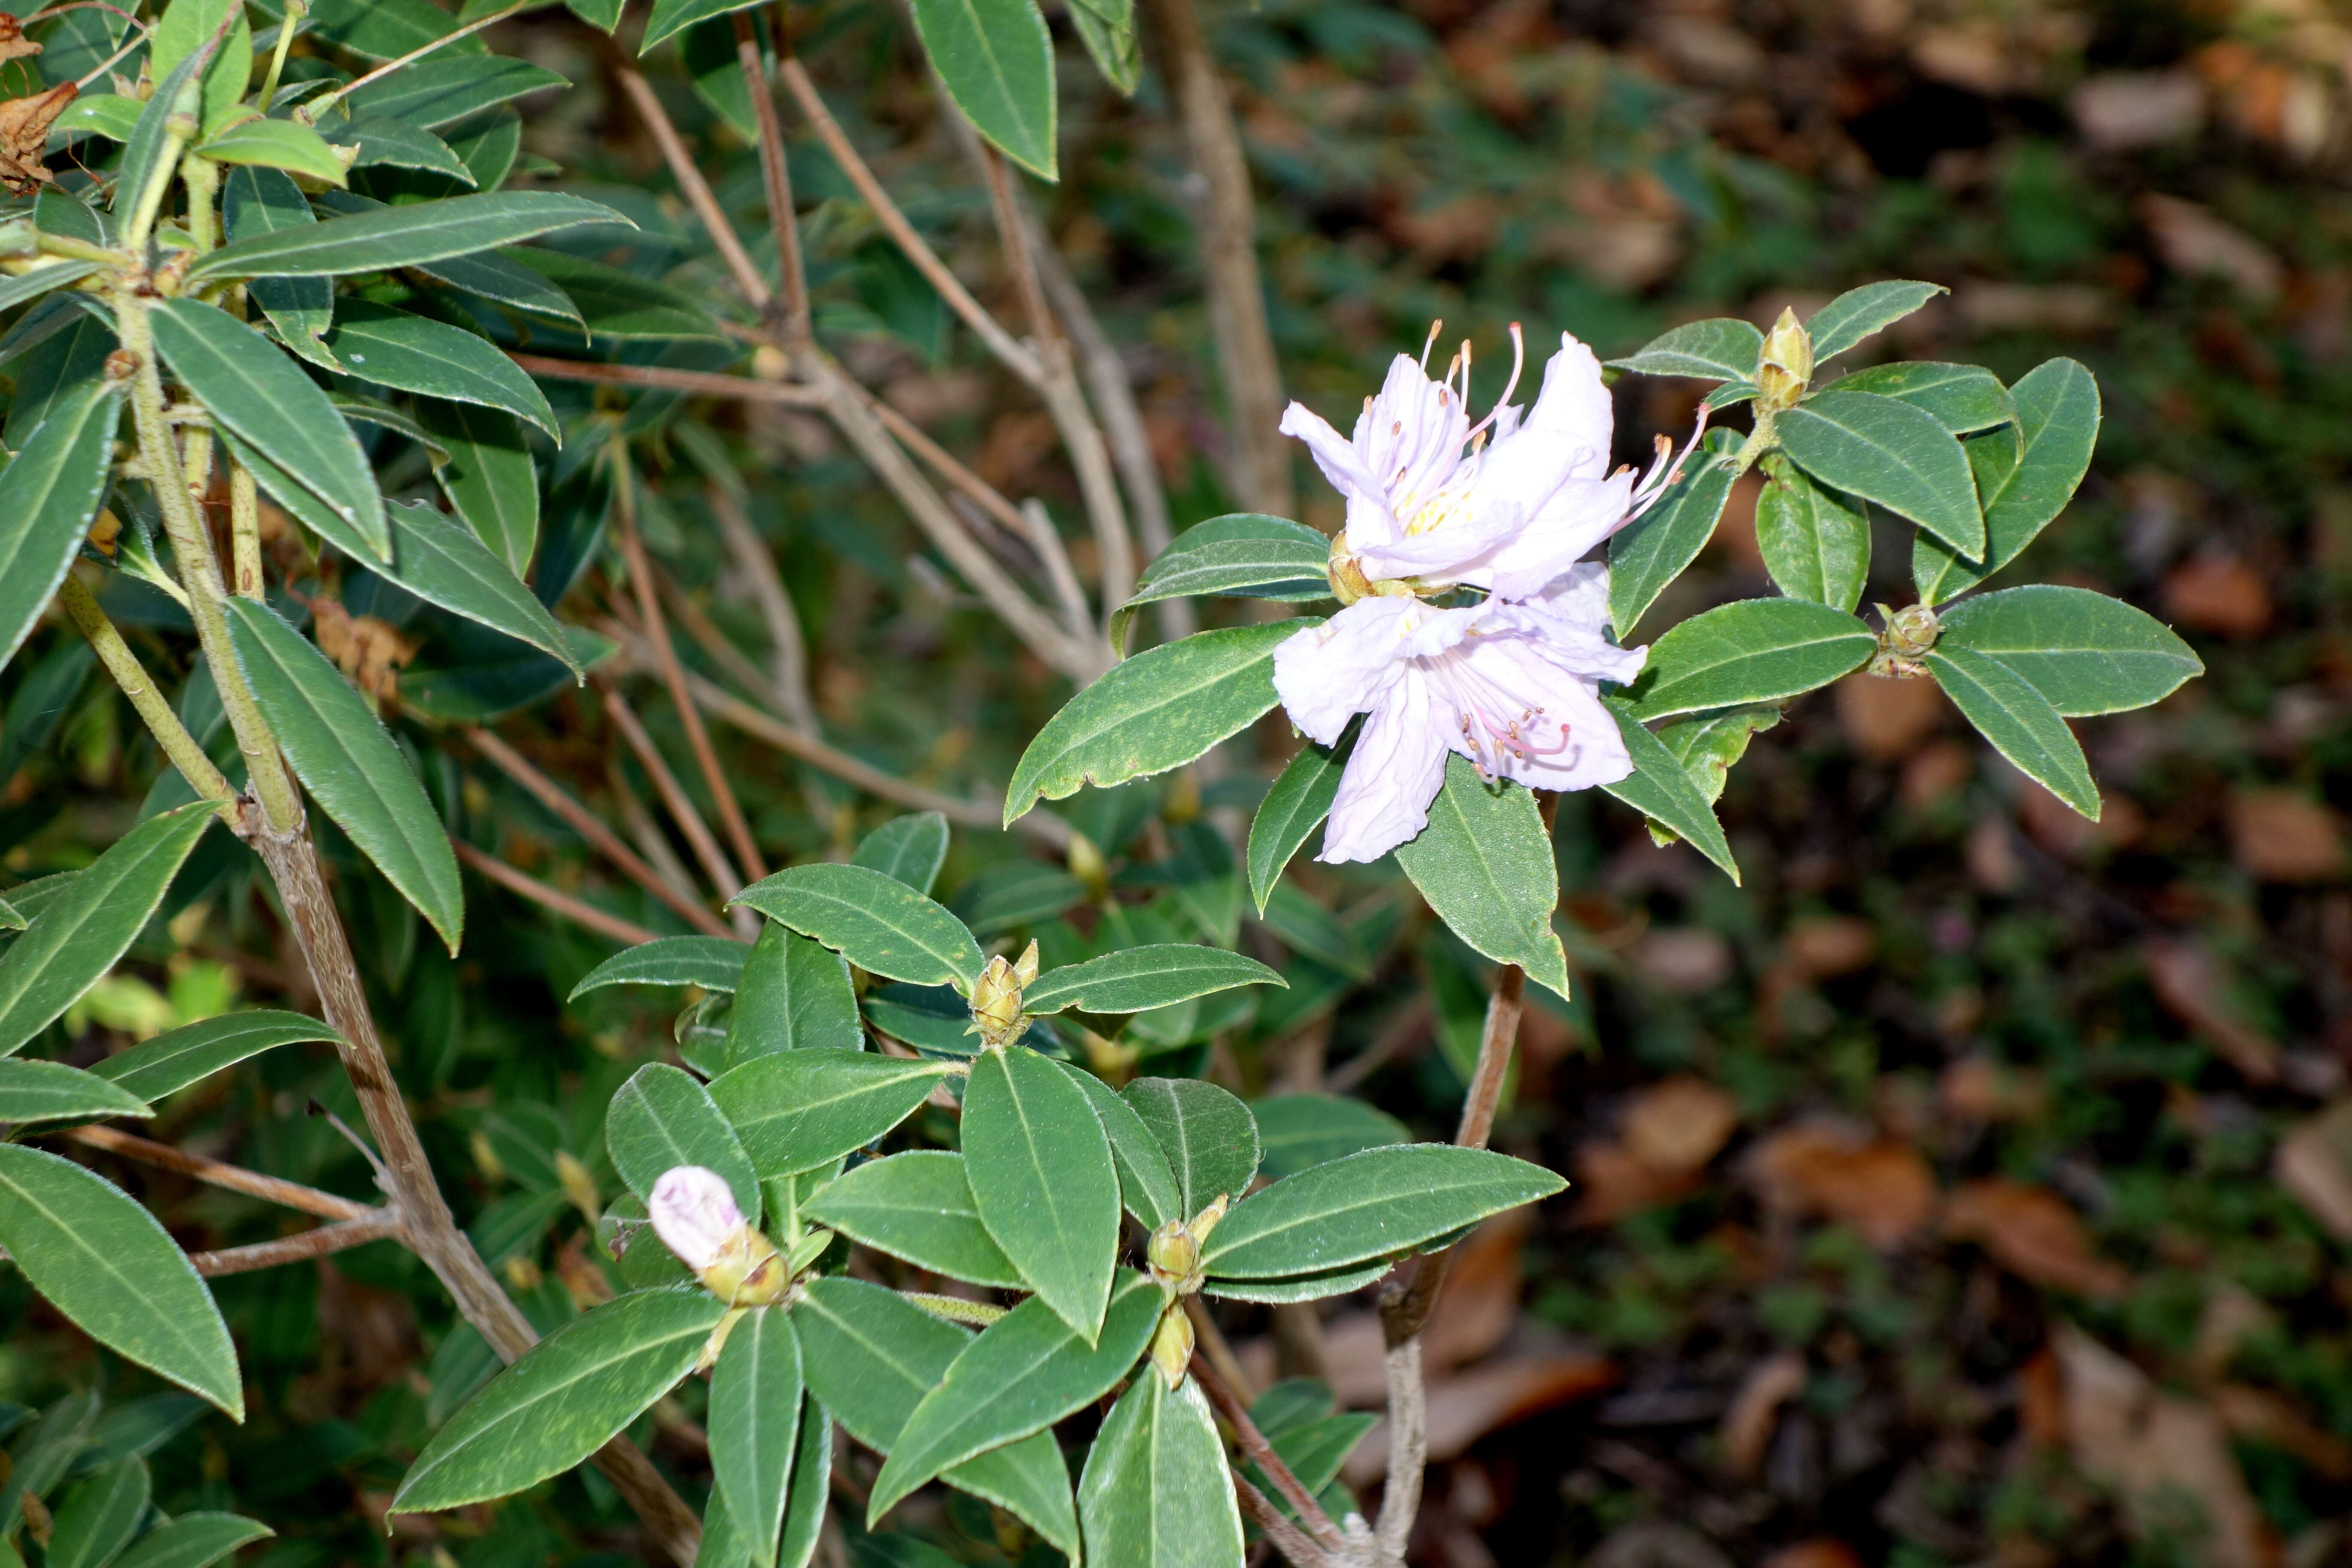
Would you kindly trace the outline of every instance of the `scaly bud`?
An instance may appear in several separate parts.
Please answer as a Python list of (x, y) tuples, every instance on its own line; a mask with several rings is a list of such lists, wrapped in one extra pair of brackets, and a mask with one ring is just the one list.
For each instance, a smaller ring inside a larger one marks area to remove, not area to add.
[(1189, 1366), (1195, 1344), (1194, 1331), (1181, 1301), (1171, 1301), (1165, 1310), (1154, 1333), (1150, 1349), (1150, 1357), (1171, 1393), (1179, 1387)]
[(1924, 655), (1935, 647), (1940, 634), (1939, 620), (1932, 607), (1923, 603), (1916, 603), (1889, 613), (1882, 604), (1879, 607), (1885, 623), (1885, 640), (1888, 648), (1898, 656), (1916, 658)]
[(1013, 977), (1017, 985), (1024, 990), (1036, 981), (1040, 966), (1040, 951), (1038, 942), (1034, 938), (1013, 964)]
[(1790, 309), (1785, 308), (1764, 342), (1758, 380), (1765, 407), (1774, 410), (1793, 405), (1802, 395), (1813, 374), (1813, 353), (1810, 335)]
[(1200, 1247), (1191, 1230), (1180, 1220), (1170, 1220), (1153, 1231), (1147, 1244), (1147, 1256), (1153, 1279), (1163, 1286), (1184, 1294), (1186, 1281), (1198, 1279)]
[(772, 1244), (745, 1220), (726, 1181), (716, 1173), (699, 1166), (674, 1166), (657, 1181), (647, 1202), (648, 1218), (661, 1239), (714, 1294), (732, 1306), (769, 1305), (782, 1299), (791, 1283), (791, 1270)]
[(980, 1035), (985, 1048), (1003, 1047), (1018, 1036), (1022, 1024), (1021, 1000), (1024, 984), (1014, 966), (1000, 954), (992, 958), (971, 990), (970, 1005), (973, 1022), (970, 1032)]
[(1188, 1228), (1196, 1245), (1204, 1245), (1216, 1226), (1226, 1214), (1230, 1205), (1230, 1194), (1220, 1194), (1215, 1200), (1202, 1209), (1192, 1221)]

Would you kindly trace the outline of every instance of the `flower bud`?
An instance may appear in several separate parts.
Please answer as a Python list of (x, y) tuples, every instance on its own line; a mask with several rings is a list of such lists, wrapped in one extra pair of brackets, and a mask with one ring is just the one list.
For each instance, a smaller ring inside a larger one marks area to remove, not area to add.
[(984, 1047), (992, 1048), (1003, 1047), (1018, 1035), (1022, 1023), (1021, 1000), (1024, 984), (1015, 967), (1001, 955), (992, 958), (972, 987), (969, 1003), (973, 1021), (971, 1032), (980, 1034)]
[(1150, 1355), (1171, 1393), (1179, 1387), (1189, 1366), (1195, 1344), (1194, 1331), (1181, 1301), (1172, 1301), (1165, 1310), (1150, 1343)]
[(1196, 1278), (1199, 1266), (1199, 1245), (1192, 1231), (1181, 1220), (1171, 1220), (1154, 1230), (1147, 1243), (1147, 1258), (1155, 1281), (1182, 1293), (1185, 1281)]
[(1036, 980), (1040, 967), (1040, 951), (1038, 942), (1034, 938), (1013, 964), (1013, 977), (1017, 985), (1024, 990)]
[(696, 1273), (709, 1290), (731, 1305), (765, 1305), (782, 1298), (791, 1282), (790, 1270), (772, 1244), (745, 1220), (725, 1180), (716, 1173), (699, 1166), (678, 1166), (667, 1171), (656, 1183), (647, 1203), (648, 1218), (663, 1242)]
[(1940, 624), (1933, 608), (1925, 603), (1916, 603), (1891, 613), (1879, 606), (1885, 624), (1885, 643), (1890, 651), (1900, 657), (1916, 658), (1932, 649), (1940, 635)]
[(1813, 374), (1813, 351), (1809, 333), (1798, 321), (1792, 310), (1785, 308), (1764, 342), (1758, 380), (1766, 406), (1775, 409), (1791, 406), (1801, 395)]
[(1204, 1245), (1216, 1226), (1225, 1215), (1230, 1205), (1230, 1194), (1222, 1194), (1203, 1208), (1190, 1223), (1188, 1228), (1196, 1245)]

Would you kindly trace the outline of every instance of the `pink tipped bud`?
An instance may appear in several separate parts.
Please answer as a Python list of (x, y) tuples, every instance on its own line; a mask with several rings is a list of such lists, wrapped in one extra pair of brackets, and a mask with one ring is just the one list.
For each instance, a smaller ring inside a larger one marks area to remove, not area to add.
[(650, 1223), (663, 1242), (698, 1275), (709, 1268), (729, 1247), (739, 1240), (746, 1222), (725, 1179), (714, 1172), (700, 1166), (676, 1166), (657, 1179), (647, 1204)]

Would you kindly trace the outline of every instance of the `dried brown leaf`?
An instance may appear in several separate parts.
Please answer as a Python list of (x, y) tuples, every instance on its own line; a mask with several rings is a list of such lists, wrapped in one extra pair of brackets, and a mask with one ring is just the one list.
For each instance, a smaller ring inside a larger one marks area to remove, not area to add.
[(2131, 1282), (2127, 1270), (2097, 1256), (2080, 1216), (2053, 1194), (2029, 1184), (1997, 1178), (1966, 1184), (1954, 1192), (1946, 1209), (1944, 1229), (1948, 1237), (1979, 1243), (2003, 1267), (2032, 1283), (2104, 1300), (2121, 1294)]
[(1921, 1232), (1933, 1215), (1937, 1195), (1934, 1174), (1916, 1149), (1888, 1141), (1867, 1142), (1826, 1127), (1801, 1126), (1783, 1130), (1759, 1142), (1748, 1162), (1748, 1173), (1767, 1205), (1792, 1215), (1819, 1215), (1851, 1225), (1882, 1250), (1900, 1247)]

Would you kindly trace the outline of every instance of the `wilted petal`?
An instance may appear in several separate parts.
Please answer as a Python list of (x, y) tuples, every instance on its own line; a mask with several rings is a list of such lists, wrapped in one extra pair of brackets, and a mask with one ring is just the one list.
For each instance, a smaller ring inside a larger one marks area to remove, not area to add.
[(745, 1220), (724, 1177), (707, 1168), (688, 1165), (671, 1168), (658, 1179), (647, 1201), (648, 1217), (658, 1237), (698, 1275), (709, 1268), (723, 1247), (745, 1229)]
[(1411, 599), (1375, 596), (1349, 606), (1322, 626), (1300, 631), (1276, 647), (1273, 683), (1293, 724), (1323, 746), (1336, 744), (1352, 715), (1372, 709), (1400, 673), (1400, 639), (1416, 605)]
[(1417, 836), (1427, 826), (1429, 806), (1442, 785), (1447, 748), (1425, 677), (1417, 666), (1408, 666), (1383, 702), (1366, 721), (1344, 773), (1325, 827), (1323, 847), (1316, 858), (1327, 863), (1375, 860)]

